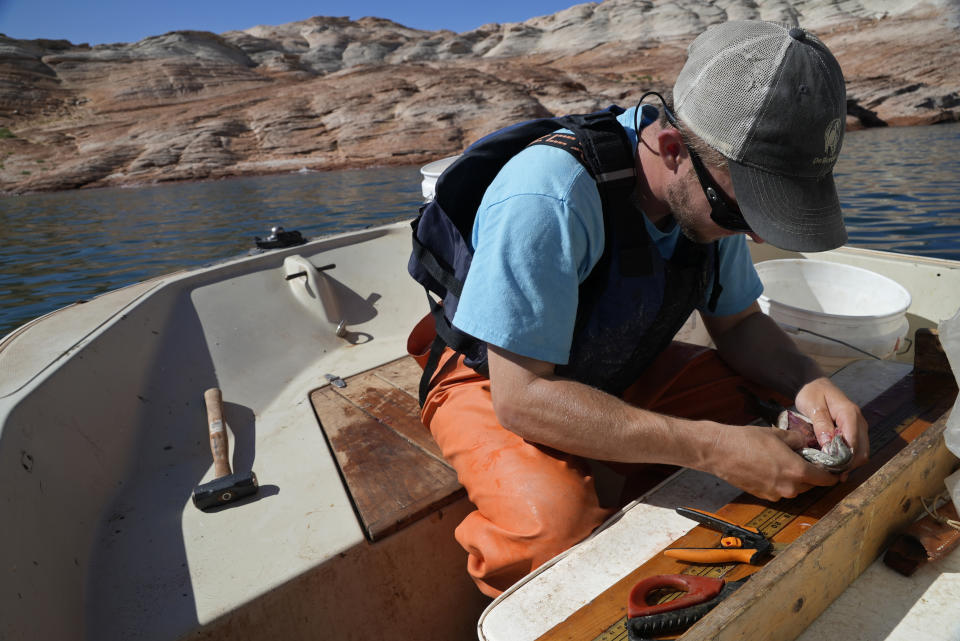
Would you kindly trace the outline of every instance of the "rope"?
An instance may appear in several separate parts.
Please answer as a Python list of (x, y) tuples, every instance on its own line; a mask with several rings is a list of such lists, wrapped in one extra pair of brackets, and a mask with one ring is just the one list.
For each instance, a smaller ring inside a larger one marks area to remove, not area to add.
[(950, 500), (949, 492), (945, 491), (931, 499), (932, 507), (928, 505), (927, 501), (924, 497), (920, 497), (921, 504), (926, 512), (938, 522), (960, 531), (960, 521), (947, 518), (942, 516), (937, 513), (938, 506), (942, 506), (946, 501)]

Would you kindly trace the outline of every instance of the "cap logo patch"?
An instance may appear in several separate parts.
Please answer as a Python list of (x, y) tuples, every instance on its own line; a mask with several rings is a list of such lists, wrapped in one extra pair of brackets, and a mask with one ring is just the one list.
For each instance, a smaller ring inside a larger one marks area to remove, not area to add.
[(813, 162), (815, 165), (832, 164), (837, 158), (842, 129), (841, 120), (838, 118), (833, 120), (827, 125), (824, 135), (824, 156), (816, 158)]

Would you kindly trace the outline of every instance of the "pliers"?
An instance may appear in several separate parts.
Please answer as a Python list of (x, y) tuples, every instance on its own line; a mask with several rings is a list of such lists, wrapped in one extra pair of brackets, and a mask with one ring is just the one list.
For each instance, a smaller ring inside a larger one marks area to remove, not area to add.
[(717, 563), (736, 562), (754, 564), (759, 564), (779, 551), (778, 547), (755, 528), (737, 525), (713, 513), (679, 506), (675, 511), (681, 515), (694, 520), (702, 525), (721, 533), (720, 548), (669, 548), (663, 551), (665, 556), (695, 563)]

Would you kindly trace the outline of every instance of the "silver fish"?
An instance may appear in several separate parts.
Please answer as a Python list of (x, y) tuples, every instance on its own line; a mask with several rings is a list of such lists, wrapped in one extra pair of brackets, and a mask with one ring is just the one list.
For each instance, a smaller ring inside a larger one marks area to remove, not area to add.
[(803, 436), (805, 440), (804, 446), (808, 448), (818, 447), (818, 442), (812, 426), (812, 422), (803, 415), (793, 411), (784, 409), (778, 416), (776, 426), (781, 429), (797, 432)]
[(834, 473), (839, 473), (848, 469), (853, 455), (852, 450), (841, 433), (837, 430), (831, 440), (826, 443), (821, 449), (807, 448), (801, 449), (800, 453), (805, 459)]
[(844, 472), (849, 467), (853, 454), (852, 450), (841, 433), (837, 430), (831, 439), (822, 448), (818, 448), (811, 421), (801, 414), (785, 409), (778, 418), (777, 428), (800, 432), (807, 438), (806, 446), (798, 452), (808, 461), (834, 473)]

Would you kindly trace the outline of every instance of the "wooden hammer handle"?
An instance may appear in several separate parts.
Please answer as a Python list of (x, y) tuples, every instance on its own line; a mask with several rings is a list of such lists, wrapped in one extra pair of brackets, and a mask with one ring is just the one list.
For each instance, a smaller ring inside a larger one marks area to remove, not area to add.
[(223, 416), (221, 392), (219, 388), (212, 388), (205, 391), (204, 396), (206, 407), (209, 430), (210, 445), (214, 464), (215, 478), (231, 475), (228, 441)]

